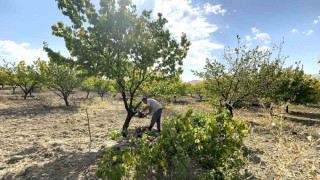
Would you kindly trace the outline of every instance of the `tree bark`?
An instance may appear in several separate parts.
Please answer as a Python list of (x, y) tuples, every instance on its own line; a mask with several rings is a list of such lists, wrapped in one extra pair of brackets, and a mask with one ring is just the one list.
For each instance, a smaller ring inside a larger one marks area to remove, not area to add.
[(199, 95), (200, 99), (200, 101), (202, 101), (203, 95)]
[(289, 113), (289, 105), (286, 105), (286, 113)]
[(127, 114), (127, 116), (125, 120), (125, 122), (123, 126), (122, 133), (123, 137), (127, 137), (128, 132), (127, 131), (131, 120), (135, 113), (131, 110), (129, 110)]
[(66, 106), (69, 106), (68, 97), (64, 97), (63, 99), (64, 99)]
[(86, 99), (88, 99), (90, 91), (88, 91), (87, 94)]
[(174, 96), (174, 103), (178, 102), (177, 101), (176, 98), (177, 100), (177, 96)]
[(16, 87), (12, 87), (12, 94), (15, 94), (15, 91)]
[(233, 117), (233, 107), (228, 104), (226, 104), (226, 107), (229, 111), (232, 117)]
[(100, 97), (102, 101), (103, 99), (104, 93), (98, 92), (98, 93)]
[(270, 116), (274, 116), (273, 109), (273, 107), (271, 105), (269, 109)]

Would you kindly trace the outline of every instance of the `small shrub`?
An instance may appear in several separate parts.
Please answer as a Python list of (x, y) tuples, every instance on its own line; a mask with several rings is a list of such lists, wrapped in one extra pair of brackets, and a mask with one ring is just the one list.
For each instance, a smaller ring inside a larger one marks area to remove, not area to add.
[(150, 130), (152, 131), (146, 131), (143, 133), (149, 136), (154, 136), (158, 133), (154, 130)]
[(122, 134), (118, 131), (111, 131), (113, 132), (109, 132), (108, 134), (111, 138), (113, 140), (121, 139), (122, 138)]
[[(188, 112), (184, 115), (178, 113), (164, 120), (163, 122), (161, 135), (157, 138), (155, 143), (147, 140), (147, 136), (142, 136), (142, 138), (132, 138), (133, 147), (116, 150), (112, 148), (108, 148), (106, 153), (101, 160), (102, 166), (97, 172), (98, 176), (103, 178), (120, 179), (124, 177), (137, 179), (145, 177), (147, 174), (155, 172), (165, 178), (170, 176), (176, 179), (191, 179), (196, 177), (200, 179), (237, 179), (241, 178), (240, 170), (244, 165), (244, 159), (245, 149), (242, 143), (242, 139), (246, 136), (248, 132), (246, 123), (231, 117), (230, 113), (197, 113), (193, 114), (192, 110), (188, 110)], [(202, 167), (204, 174), (198, 174), (190, 169), (192, 163)]]

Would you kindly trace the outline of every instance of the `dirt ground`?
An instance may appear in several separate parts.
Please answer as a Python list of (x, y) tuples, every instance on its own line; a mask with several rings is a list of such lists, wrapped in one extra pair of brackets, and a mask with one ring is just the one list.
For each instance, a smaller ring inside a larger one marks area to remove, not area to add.
[[(95, 93), (91, 93), (89, 101), (85, 99), (86, 93), (82, 92), (76, 92), (70, 96), (70, 107), (64, 107), (64, 101), (50, 91), (42, 91), (36, 92), (30, 97), (24, 100), (18, 89), (16, 94), (12, 96), (10, 89), (0, 90), (0, 179), (99, 179), (94, 175), (99, 163), (99, 159), (103, 154), (106, 147), (118, 144), (108, 136), (108, 131), (121, 130), (126, 114), (119, 96), (111, 99), (108, 94), (102, 101)], [(244, 141), (249, 150), (249, 155), (246, 169), (247, 179), (320, 179), (320, 104), (311, 106), (292, 106), (289, 114), (284, 114), (279, 108), (277, 117), (269, 117), (267, 112), (260, 108), (241, 109), (235, 111), (235, 116), (250, 123), (250, 134)], [(199, 102), (196, 97), (179, 97), (177, 104), (169, 104), (164, 101), (165, 107), (163, 118), (177, 111), (185, 112), (188, 107), (193, 107), (195, 111), (205, 110), (209, 112), (211, 108)], [(143, 119), (135, 118), (131, 121), (130, 130), (149, 125), (151, 117)], [(88, 108), (92, 138), (91, 146), (89, 150), (89, 138), (86, 108)]]

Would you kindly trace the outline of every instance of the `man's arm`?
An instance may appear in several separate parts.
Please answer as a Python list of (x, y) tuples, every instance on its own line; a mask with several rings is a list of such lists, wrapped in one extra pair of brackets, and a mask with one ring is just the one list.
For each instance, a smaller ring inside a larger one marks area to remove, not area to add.
[(146, 106), (143, 110), (140, 111), (143, 112), (148, 110), (148, 112), (149, 113), (145, 114), (146, 115), (150, 114), (150, 110), (149, 112), (150, 106)]

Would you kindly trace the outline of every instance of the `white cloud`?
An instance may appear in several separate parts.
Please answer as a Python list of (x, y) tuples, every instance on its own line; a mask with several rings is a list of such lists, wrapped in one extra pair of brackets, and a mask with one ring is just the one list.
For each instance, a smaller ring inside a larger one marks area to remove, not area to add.
[(181, 36), (181, 33), (184, 32), (188, 35), (188, 37), (193, 39), (198, 38), (204, 38), (209, 37), (210, 34), (218, 30), (218, 28), (215, 24), (211, 24), (207, 22), (205, 17), (203, 13), (200, 8), (193, 8), (191, 5), (191, 1), (187, 0), (179, 0), (174, 1), (164, 0), (155, 0), (154, 14), (155, 18), (160, 11), (166, 19), (167, 17), (168, 21), (167, 28), (169, 28), (175, 38)]
[(245, 40), (250, 41), (251, 41), (251, 36), (250, 35), (246, 35), (245, 38)]
[(146, 0), (132, 0), (132, 3), (136, 5), (140, 5), (139, 4), (143, 5), (145, 1)]
[(49, 60), (47, 56), (46, 52), (44, 52), (42, 48), (36, 49), (27, 49), (26, 47), (30, 46), (31, 45), (30, 43), (26, 43), (18, 44), (16, 42), (8, 40), (4, 41), (1, 41), (0, 39), (0, 58), (9, 61), (13, 61), (18, 62), (22, 60), (23, 60), (28, 64), (33, 64), (31, 63), (39, 58), (43, 60)]
[(318, 24), (320, 21), (320, 16), (317, 16), (318, 19), (313, 20), (313, 24)]
[(255, 34), (257, 36), (253, 37), (258, 40), (266, 41), (266, 40), (270, 39), (270, 35), (266, 33), (259, 33)]
[(25, 47), (32, 45), (29, 43), (23, 43), (21, 44), (20, 45), (20, 46)]
[(253, 34), (258, 33), (261, 31), (255, 27), (254, 27), (252, 28), (251, 29)]
[(260, 31), (260, 30), (255, 27), (254, 27), (252, 28), (251, 29), (252, 33), (255, 35), (254, 39), (257, 40), (262, 41), (266, 44), (269, 44), (270, 42), (271, 37), (270, 36), (268, 33), (264, 33)]
[(210, 3), (206, 3), (205, 5), (204, 3), (204, 8), (206, 13), (221, 14), (223, 17), (224, 15), (227, 11), (226, 9), (222, 9), (221, 6), (221, 4), (214, 5), (210, 5)]
[(183, 32), (187, 34), (187, 38), (191, 41), (191, 46), (187, 56), (184, 62), (184, 67), (188, 68), (197, 69), (201, 69), (205, 66), (206, 58), (213, 59), (212, 51), (219, 49), (223, 49), (224, 45), (219, 44), (212, 42), (209, 38), (212, 34), (218, 30), (218, 26), (214, 24), (209, 23), (206, 18), (206, 12), (199, 7), (192, 7), (190, 0), (177, 0), (173, 1), (167, 0), (155, 0), (155, 6), (153, 12), (154, 17), (157, 17), (157, 13), (161, 12), (165, 18), (167, 18), (168, 22), (166, 26), (170, 31), (175, 38), (179, 38)]
[(307, 31), (309, 32), (304, 32), (302, 33), (307, 35), (307, 36), (311, 35), (314, 31), (312, 30)]
[(266, 51), (272, 49), (268, 46), (262, 46), (258, 48), (260, 52), (261, 51)]
[(309, 32), (302, 32), (302, 34), (304, 34), (308, 36), (312, 34), (314, 31), (312, 30), (307, 31)]
[(214, 50), (223, 49), (224, 47), (224, 45), (213, 43), (208, 39), (203, 39), (205, 40), (200, 40), (192, 42), (192, 44), (188, 53), (188, 55), (184, 62), (186, 68), (193, 69), (201, 69), (205, 66), (207, 58), (211, 60), (215, 58), (212, 54), (213, 49)]
[(296, 33), (300, 31), (296, 29), (292, 29), (291, 31), (292, 33)]

